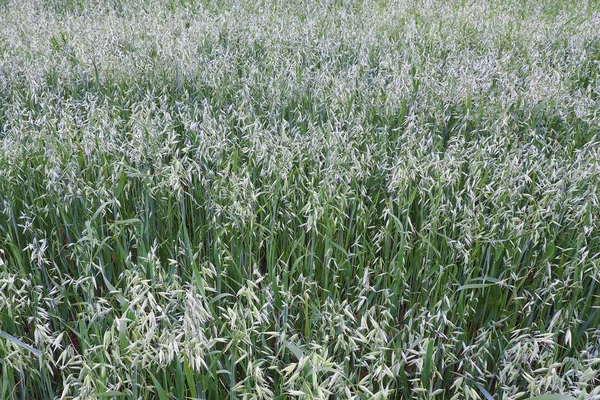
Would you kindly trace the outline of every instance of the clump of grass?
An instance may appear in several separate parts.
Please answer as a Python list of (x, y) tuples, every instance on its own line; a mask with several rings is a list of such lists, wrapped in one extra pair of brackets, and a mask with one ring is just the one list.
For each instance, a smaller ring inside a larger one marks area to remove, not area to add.
[(564, 1), (548, 0), (527, 4), (449, 1), (285, 2), (271, 0), (258, 4), (244, 1), (0, 2), (0, 374), (0, 398), (228, 398), (232, 399), (313, 398), (517, 399), (556, 393), (589, 399), (600, 398), (599, 231), (600, 133), (598, 129), (600, 37), (600, 8), (593, 0), (574, 7)]

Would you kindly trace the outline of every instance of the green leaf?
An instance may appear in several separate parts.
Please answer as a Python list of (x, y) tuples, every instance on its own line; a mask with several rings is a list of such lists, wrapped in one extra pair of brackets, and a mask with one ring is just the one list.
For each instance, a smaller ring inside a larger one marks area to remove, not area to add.
[(141, 222), (141, 220), (137, 218), (131, 218), (129, 219), (112, 221), (112, 224), (117, 225), (124, 225), (137, 223)]
[(422, 376), (422, 381), (425, 388), (429, 388), (431, 380), (433, 371), (433, 359), (434, 341), (427, 338), (426, 352), (423, 365)]
[(457, 290), (458, 291), (473, 289), (487, 288), (487, 287), (495, 285), (494, 283), (480, 283), (476, 284), (468, 284), (460, 286)]
[(149, 371), (150, 376), (153, 381), (155, 387), (159, 398), (161, 400), (168, 400), (168, 397), (164, 389), (153, 373)]
[(0, 313), (0, 320), (4, 323), (5, 327), (8, 331), (9, 334), (15, 334), (17, 331), (16, 325), (12, 319), (8, 314), (4, 313)]
[(189, 388), (193, 399), (198, 397), (194, 378), (192, 369), (190, 367), (188, 362), (187, 357), (185, 357), (184, 362), (184, 372), (187, 382)]
[(101, 398), (108, 397), (113, 398), (117, 396), (126, 396), (126, 393), (115, 391), (108, 391), (106, 392), (100, 393), (91, 395), (92, 398)]
[(304, 352), (296, 345), (295, 344), (288, 341), (284, 340), (283, 345), (289, 349), (299, 361), (300, 360), (305, 357), (304, 356)]
[(491, 394), (482, 386), (480, 384), (476, 384), (477, 388), (481, 391), (484, 396), (486, 400), (493, 400), (493, 398)]
[(0, 331), (0, 337), (2, 337), (10, 341), (18, 346), (23, 348), (31, 352), (38, 357), (42, 355), (41, 351), (25, 343), (11, 335), (3, 331)]

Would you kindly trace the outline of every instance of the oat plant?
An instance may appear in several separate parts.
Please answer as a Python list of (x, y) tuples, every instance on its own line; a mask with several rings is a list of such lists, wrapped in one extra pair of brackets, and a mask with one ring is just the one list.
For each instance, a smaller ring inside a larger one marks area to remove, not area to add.
[(0, 0), (0, 399), (525, 399), (600, 399), (600, 3), (596, 1), (328, 0), (132, 0)]

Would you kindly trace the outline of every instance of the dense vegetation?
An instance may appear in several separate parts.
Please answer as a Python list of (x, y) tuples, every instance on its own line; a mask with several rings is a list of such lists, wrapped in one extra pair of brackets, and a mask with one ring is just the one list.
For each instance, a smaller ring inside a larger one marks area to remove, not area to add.
[(0, 0), (0, 399), (90, 398), (177, 399), (357, 398), (516, 399), (553, 392), (583, 399), (600, 399), (600, 2), (568, 1), (301, 0), (147, 0), (123, 1)]

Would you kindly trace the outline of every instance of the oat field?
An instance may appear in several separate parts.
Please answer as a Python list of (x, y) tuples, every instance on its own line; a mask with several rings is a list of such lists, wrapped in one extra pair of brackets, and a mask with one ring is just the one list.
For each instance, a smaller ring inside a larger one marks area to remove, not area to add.
[(0, 0), (0, 399), (461, 399), (522, 399), (549, 394), (600, 400), (600, 1), (536, 0)]

